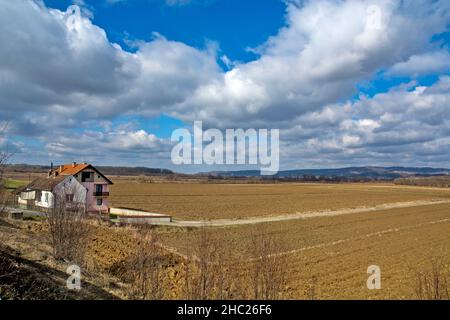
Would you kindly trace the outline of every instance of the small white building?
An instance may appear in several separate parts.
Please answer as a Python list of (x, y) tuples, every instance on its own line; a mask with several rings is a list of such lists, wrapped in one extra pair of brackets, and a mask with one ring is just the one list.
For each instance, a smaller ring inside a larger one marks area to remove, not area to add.
[(87, 189), (72, 176), (57, 176), (59, 177), (43, 178), (38, 178), (26, 186), (16, 190), (17, 201), (19, 205), (29, 208), (33, 208), (34, 207), (48, 210), (54, 208), (56, 203), (60, 201), (66, 204), (76, 204), (86, 207), (86, 203)]

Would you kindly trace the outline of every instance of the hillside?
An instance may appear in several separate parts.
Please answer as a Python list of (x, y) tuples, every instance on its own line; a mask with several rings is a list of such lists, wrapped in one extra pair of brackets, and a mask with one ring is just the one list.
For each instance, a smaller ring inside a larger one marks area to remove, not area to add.
[[(392, 180), (405, 177), (423, 177), (441, 175), (450, 175), (450, 169), (441, 168), (419, 167), (384, 167), (366, 166), (364, 167), (351, 167), (331, 169), (301, 169), (280, 171), (275, 177), (280, 178), (297, 178), (307, 180), (311, 180), (323, 178), (335, 178), (358, 179), (381, 180)], [(225, 177), (256, 177), (260, 176), (260, 170), (248, 170), (246, 171), (221, 171), (211, 172), (208, 174)]]
[[(110, 166), (97, 166), (93, 165), (106, 175), (130, 176), (149, 175), (159, 175), (174, 174), (171, 170), (159, 168), (136, 167)], [(33, 173), (44, 173), (50, 170), (50, 166), (35, 165), (23, 164), (12, 164), (7, 166), (7, 171), (10, 172)]]

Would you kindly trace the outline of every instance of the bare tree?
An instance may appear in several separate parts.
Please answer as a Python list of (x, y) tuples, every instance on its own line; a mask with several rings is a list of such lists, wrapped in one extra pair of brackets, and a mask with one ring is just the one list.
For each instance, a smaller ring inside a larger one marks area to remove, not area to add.
[(53, 207), (49, 210), (48, 219), (47, 218), (51, 238), (51, 242), (53, 250), (53, 254), (56, 259), (61, 259), (83, 265), (88, 242), (90, 228), (86, 220), (85, 204), (73, 197), (73, 191), (68, 188), (64, 188), (63, 192), (58, 192), (54, 194), (54, 200)]
[(232, 292), (234, 279), (230, 273), (231, 267), (228, 262), (229, 255), (229, 251), (227, 247), (212, 235), (211, 231), (204, 227), (200, 230), (194, 243), (190, 244), (191, 251), (188, 256), (185, 265), (185, 295), (186, 299), (197, 299), (201, 300), (210, 299), (227, 299), (232, 298)]
[(211, 261), (214, 250), (210, 235), (204, 226), (200, 231), (198, 236), (193, 245), (190, 246), (191, 250), (189, 254), (185, 272), (186, 296), (189, 299), (198, 299), (203, 300), (211, 297), (214, 289), (213, 280), (210, 275), (211, 275), (212, 268)]
[[(4, 149), (0, 149), (0, 213), (3, 212), (7, 201), (7, 194), (5, 186), (6, 182), (6, 180), (4, 174), (5, 174), (6, 166), (13, 153), (9, 151), (8, 146), (5, 146)], [(0, 148), (2, 144), (3, 139), (4, 140), (5, 140), (4, 136), (5, 137), (8, 125), (7, 123), (0, 125)]]
[(147, 228), (142, 228), (136, 236), (137, 245), (135, 251), (128, 262), (129, 268), (128, 268), (132, 283), (130, 293), (131, 298), (135, 299), (152, 300), (161, 300), (164, 296), (164, 257), (158, 244), (158, 238), (156, 232)]
[(264, 227), (259, 232), (253, 234), (251, 244), (249, 250), (251, 258), (251, 276), (253, 296), (254, 299), (264, 299), (268, 300), (279, 299), (283, 298), (283, 293), (286, 282), (286, 271), (287, 265), (286, 257), (278, 253), (285, 251), (283, 249), (285, 245), (284, 240), (280, 235), (276, 235), (266, 232)]

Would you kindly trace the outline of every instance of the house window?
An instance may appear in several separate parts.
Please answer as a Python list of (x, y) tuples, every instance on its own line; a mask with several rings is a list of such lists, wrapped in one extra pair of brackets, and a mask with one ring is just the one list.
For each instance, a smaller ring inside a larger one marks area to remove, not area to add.
[(81, 181), (84, 182), (93, 182), (93, 173), (91, 172), (82, 172), (81, 175)]
[(100, 199), (97, 199), (97, 205), (99, 206), (103, 205), (103, 201), (100, 197)]
[(72, 194), (66, 194), (66, 201), (69, 202), (73, 202), (74, 199), (74, 195)]
[(45, 193), (45, 200), (43, 200), (47, 203), (49, 203), (49, 194), (47, 193)]

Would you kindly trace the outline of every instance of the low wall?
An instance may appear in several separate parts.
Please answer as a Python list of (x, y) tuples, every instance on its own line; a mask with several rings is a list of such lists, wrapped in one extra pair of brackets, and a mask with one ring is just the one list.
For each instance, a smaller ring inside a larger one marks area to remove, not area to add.
[(171, 223), (173, 219), (169, 216), (159, 216), (161, 217), (153, 216), (117, 216), (117, 220), (119, 223), (130, 224), (160, 224)]
[(152, 213), (134, 209), (126, 208), (110, 208), (110, 214), (117, 216), (117, 221), (121, 223), (136, 224), (149, 224), (168, 223), (172, 222), (172, 217), (168, 215), (162, 214)]

